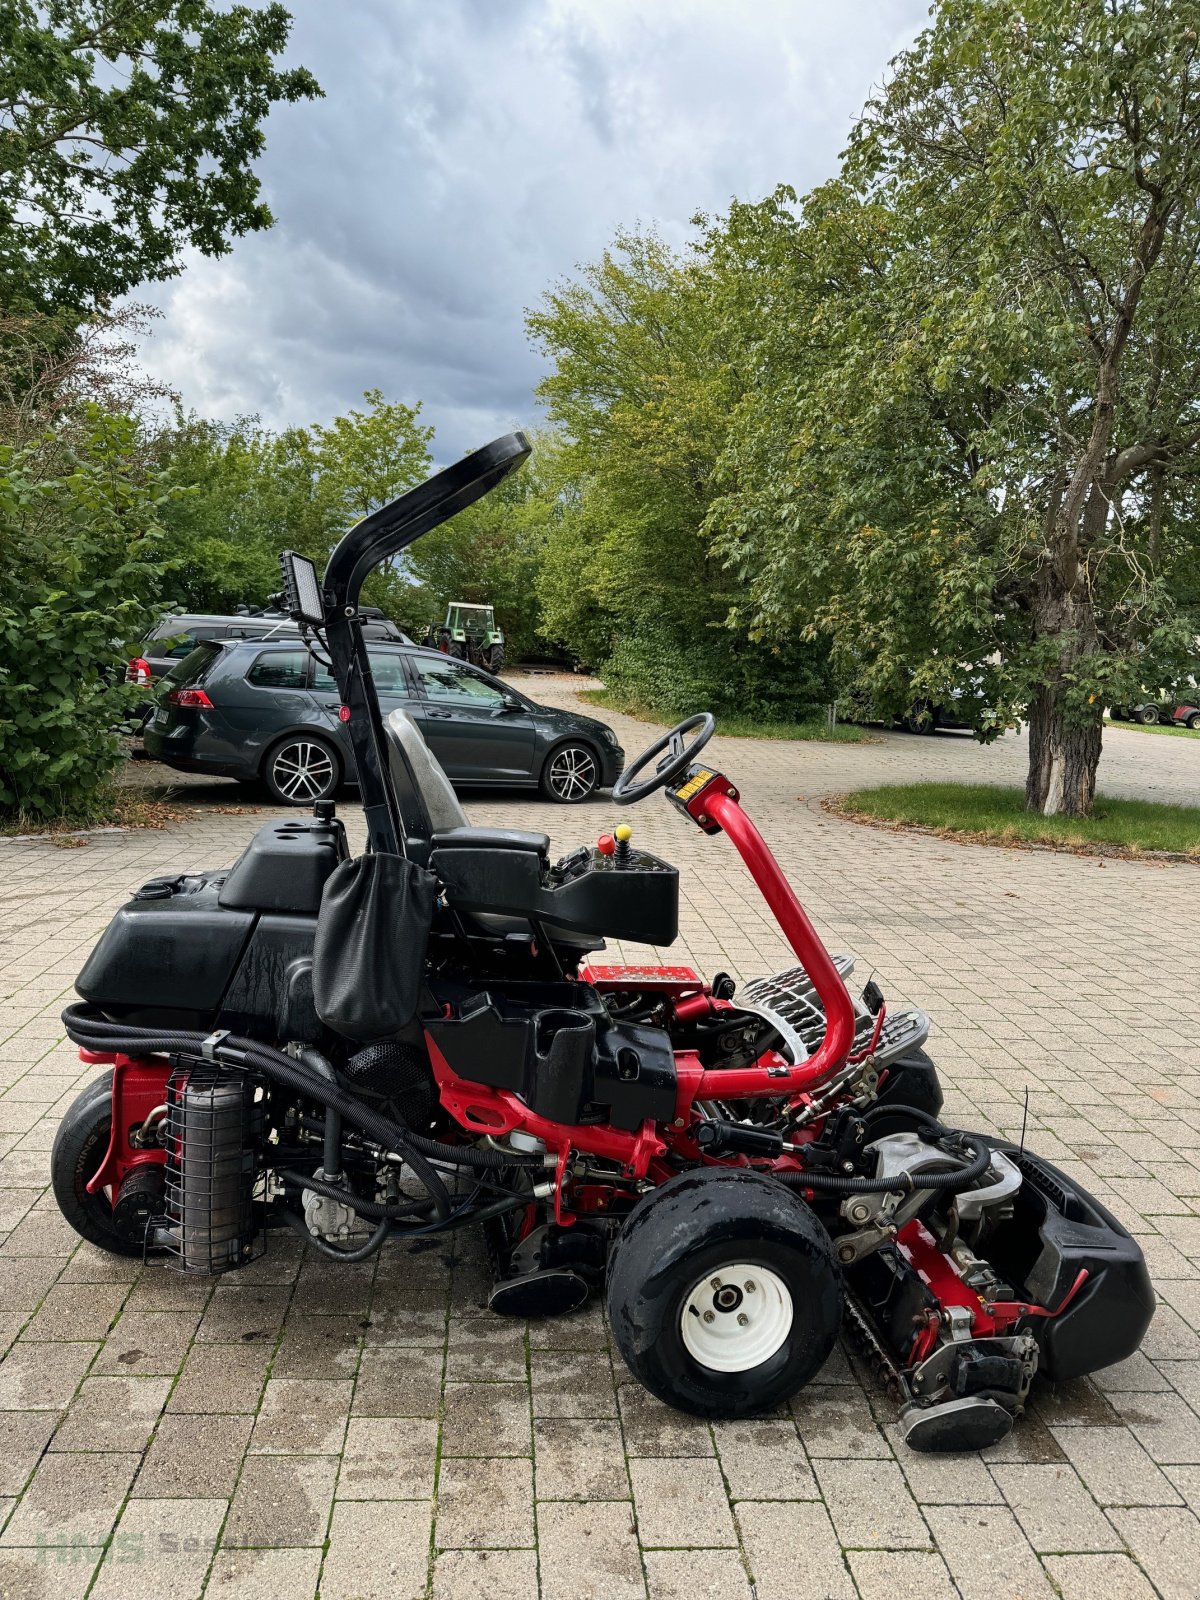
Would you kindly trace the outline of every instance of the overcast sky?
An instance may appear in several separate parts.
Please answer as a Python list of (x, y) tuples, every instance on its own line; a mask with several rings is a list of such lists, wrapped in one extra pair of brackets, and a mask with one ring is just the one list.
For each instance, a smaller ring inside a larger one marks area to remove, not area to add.
[(673, 243), (685, 240), (693, 213), (723, 211), (731, 197), (758, 198), (782, 181), (802, 190), (828, 177), (869, 89), (926, 19), (926, 0), (469, 0), (289, 0), (296, 20), (290, 55), (315, 71), (327, 98), (273, 112), (259, 169), (277, 225), (242, 241), (219, 262), (191, 257), (181, 277), (137, 295), (165, 312), (144, 352), (147, 366), (201, 413), (225, 419), (253, 412), (275, 427), (327, 419), (355, 403), (368, 386), (424, 408), (442, 464), (514, 425), (538, 421), (539, 358), (527, 345), (522, 314), (549, 286), (600, 253), (617, 227), (654, 223)]

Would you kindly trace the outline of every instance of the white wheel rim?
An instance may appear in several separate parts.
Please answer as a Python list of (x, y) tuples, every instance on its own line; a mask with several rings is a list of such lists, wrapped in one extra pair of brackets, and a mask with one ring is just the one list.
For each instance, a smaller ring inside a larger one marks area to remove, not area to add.
[(685, 1348), (697, 1363), (710, 1370), (725, 1373), (746, 1372), (764, 1363), (779, 1351), (791, 1330), (794, 1315), (792, 1295), (783, 1280), (769, 1268), (743, 1263), (733, 1263), (710, 1272), (697, 1281), (684, 1301), (681, 1317), (681, 1335)]
[(324, 794), (330, 785), (334, 770), (332, 760), (321, 746), (306, 742), (287, 745), (280, 750), (272, 765), (274, 781), (282, 794), (289, 800), (313, 800)]
[(569, 747), (554, 755), (550, 769), (550, 784), (555, 793), (562, 798), (570, 800), (579, 798), (590, 792), (596, 782), (596, 763), (587, 751), (577, 747)]

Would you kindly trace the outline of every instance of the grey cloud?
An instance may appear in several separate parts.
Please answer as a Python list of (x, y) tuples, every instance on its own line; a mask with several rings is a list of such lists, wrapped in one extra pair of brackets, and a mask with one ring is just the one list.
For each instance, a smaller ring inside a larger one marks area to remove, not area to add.
[(861, 0), (837, 8), (817, 0), (603, 0), (352, 0), (294, 0), (293, 57), (314, 69), (328, 98), (274, 112), (260, 169), (277, 227), (242, 241), (221, 261), (198, 259), (151, 295), (165, 314), (145, 352), (146, 364), (203, 413), (225, 417), (256, 411), (274, 427), (319, 420), (354, 404), (365, 387), (381, 386), (390, 397), (423, 402), (443, 462), (509, 425), (538, 420), (533, 393), (541, 368), (525, 339), (522, 314), (550, 284), (600, 253), (618, 226), (651, 221), (680, 243), (696, 210), (721, 211), (733, 196), (755, 198), (785, 180), (802, 190), (832, 173), (840, 146), (872, 83), (925, 19), (925, 0)]

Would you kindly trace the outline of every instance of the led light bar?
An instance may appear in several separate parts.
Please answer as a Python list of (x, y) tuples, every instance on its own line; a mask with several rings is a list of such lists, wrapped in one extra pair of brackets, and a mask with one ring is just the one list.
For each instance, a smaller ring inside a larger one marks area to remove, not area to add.
[(286, 612), (296, 621), (319, 625), (325, 621), (324, 605), (315, 567), (311, 560), (291, 550), (284, 550), (279, 557), (283, 581)]

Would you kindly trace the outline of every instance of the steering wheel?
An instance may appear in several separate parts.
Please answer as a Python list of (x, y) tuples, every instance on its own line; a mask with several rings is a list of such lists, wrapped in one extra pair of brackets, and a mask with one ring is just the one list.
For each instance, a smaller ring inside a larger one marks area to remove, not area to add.
[[(682, 721), (647, 748), (621, 773), (613, 787), (612, 798), (616, 805), (629, 805), (638, 802), (667, 785), (686, 771), (694, 759), (711, 738), (715, 730), (715, 719), (709, 711)], [(661, 755), (653, 775), (639, 783), (634, 781), (649, 764)], [(685, 745), (685, 735), (699, 729), (690, 743)]]

